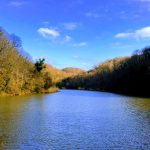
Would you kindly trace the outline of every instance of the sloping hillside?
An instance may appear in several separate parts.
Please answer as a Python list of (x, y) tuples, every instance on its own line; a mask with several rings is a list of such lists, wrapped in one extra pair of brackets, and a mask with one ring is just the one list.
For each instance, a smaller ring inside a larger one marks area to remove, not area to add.
[(38, 61), (34, 64), (25, 53), (22, 53), (21, 48), (22, 50), (22, 45), (21, 45), (19, 37), (12, 38), (12, 35), (10, 35), (0, 28), (0, 95), (21, 95), (37, 93), (46, 93), (51, 91), (49, 89), (53, 86), (51, 80), (51, 78), (45, 70), (43, 73), (44, 67), (43, 69), (44, 64), (43, 60)]
[(79, 68), (67, 67), (69, 68), (65, 68), (61, 70), (67, 73), (75, 74), (76, 75), (82, 73), (86, 72), (85, 71)]
[(52, 79), (53, 84), (54, 83), (57, 83), (62, 80), (68, 77), (74, 76), (73, 75), (73, 74), (68, 72), (68, 73), (64, 71), (52, 66), (52, 65), (47, 64), (46, 67), (45, 71), (46, 69), (47, 73), (48, 71)]
[(87, 72), (87, 73), (74, 76), (70, 78), (63, 80), (61, 84), (60, 83), (60, 87), (64, 87), (70, 89), (90, 89), (94, 90), (107, 91), (120, 93), (124, 94), (140, 96), (150, 96), (149, 88), (147, 88), (150, 84), (150, 47), (147, 47), (143, 49), (138, 51), (138, 53), (135, 53), (133, 56), (129, 57), (116, 58), (105, 62), (101, 64), (92, 70)]

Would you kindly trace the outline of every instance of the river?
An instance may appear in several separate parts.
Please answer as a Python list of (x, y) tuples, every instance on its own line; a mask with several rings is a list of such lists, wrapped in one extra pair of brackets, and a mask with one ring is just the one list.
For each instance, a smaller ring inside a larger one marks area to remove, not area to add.
[(150, 149), (150, 98), (142, 98), (130, 97), (111, 93), (77, 90), (64, 90), (53, 94), (29, 96), (7, 97), (0, 97), (0, 150), (100, 150), (106, 149), (111, 150), (116, 149), (121, 150), (146, 150)]

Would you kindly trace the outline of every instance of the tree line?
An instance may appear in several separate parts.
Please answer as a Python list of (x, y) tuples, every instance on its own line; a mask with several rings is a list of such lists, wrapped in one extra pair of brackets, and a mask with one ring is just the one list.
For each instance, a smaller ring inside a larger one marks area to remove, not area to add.
[(137, 50), (131, 57), (127, 57), (117, 58), (107, 61), (99, 65), (93, 69), (85, 73), (72, 77), (67, 78), (62, 81), (59, 85), (60, 88), (75, 89), (83, 89), (92, 90), (107, 91), (125, 94), (132, 95), (146, 96), (150, 96), (149, 86), (150, 84), (150, 47), (147, 47), (141, 50)]
[(53, 86), (52, 79), (49, 73), (49, 72), (44, 71), (45, 66), (44, 62), (45, 60), (44, 59), (40, 59), (35, 63), (34, 63), (29, 55), (23, 50), (20, 38), (14, 35), (10, 35), (1, 28), (0, 29), (0, 95), (20, 95), (24, 94), (37, 93), (48, 92), (51, 87)]

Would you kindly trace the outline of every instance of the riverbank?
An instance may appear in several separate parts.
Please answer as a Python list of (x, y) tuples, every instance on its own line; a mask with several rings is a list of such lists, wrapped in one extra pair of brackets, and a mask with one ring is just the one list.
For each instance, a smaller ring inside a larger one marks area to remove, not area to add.
[(150, 98), (150, 96), (148, 95), (141, 95), (138, 93), (134, 93), (136, 94), (130, 93), (131, 94), (127, 93), (124, 93), (112, 91), (99, 90), (97, 89), (98, 90), (94, 89), (89, 89), (81, 88), (73, 89), (61, 88), (61, 90), (72, 90), (85, 91), (91, 91), (96, 92), (109, 93), (121, 95), (126, 96), (133, 97), (146, 98)]
[(119, 93), (129, 95), (139, 96), (150, 97), (149, 87), (150, 83), (150, 48), (148, 47), (141, 50), (130, 57), (124, 57), (112, 59), (105, 62), (99, 65), (93, 69), (82, 74), (65, 79), (59, 84), (59, 88), (64, 87), (67, 89), (86, 89), (98, 91), (102, 91)]
[(20, 96), (34, 95), (42, 94), (46, 94), (50, 93), (48, 94), (55, 93), (56, 93), (60, 91), (61, 90), (57, 87), (54, 86), (46, 90), (43, 90), (37, 93), (33, 92), (34, 93), (29, 92), (25, 92), (27, 93), (23, 92), (18, 94), (13, 94), (3, 93), (5, 92), (1, 93), (0, 92), (0, 97), (7, 97)]

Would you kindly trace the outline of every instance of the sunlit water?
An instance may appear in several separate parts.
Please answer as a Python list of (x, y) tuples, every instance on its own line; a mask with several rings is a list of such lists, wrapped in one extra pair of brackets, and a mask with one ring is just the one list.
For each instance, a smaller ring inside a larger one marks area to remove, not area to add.
[(4, 98), (0, 98), (0, 150), (46, 150), (100, 150), (106, 149), (111, 150), (115, 149), (122, 150), (150, 150), (150, 99), (142, 98), (135, 98), (109, 93), (85, 91), (67, 90), (63, 90), (58, 93), (45, 95), (31, 96)]

